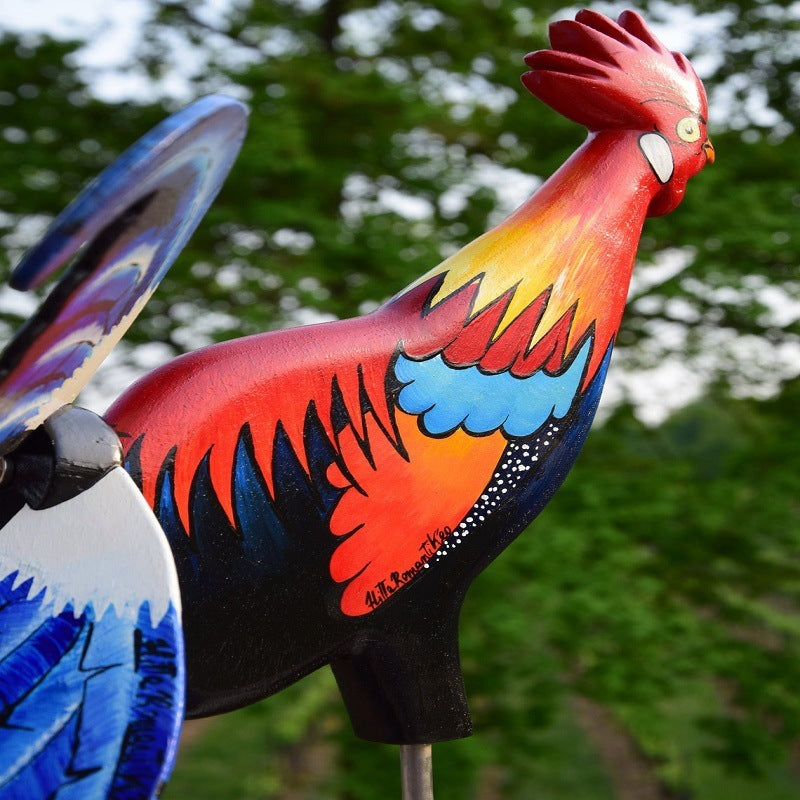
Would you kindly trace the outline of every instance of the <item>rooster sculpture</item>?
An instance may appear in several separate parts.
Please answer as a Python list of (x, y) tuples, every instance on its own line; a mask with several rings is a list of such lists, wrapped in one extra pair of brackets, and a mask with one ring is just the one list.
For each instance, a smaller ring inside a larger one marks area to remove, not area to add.
[(356, 732), (365, 739), (398, 743), (430, 742), (464, 736), (472, 732), (458, 661), (457, 616), (468, 585), (537, 515), (563, 481), (585, 440), (604, 383), (645, 218), (670, 212), (682, 201), (687, 181), (715, 158), (706, 130), (707, 104), (704, 88), (685, 56), (666, 50), (636, 13), (624, 12), (616, 22), (588, 10), (550, 27), (551, 49), (528, 54), (522, 83), (534, 96), (590, 131), (584, 145), (511, 216), (365, 317), (241, 338), (183, 356), (140, 379), (114, 404), (105, 417), (123, 441), (125, 464), (165, 531), (177, 565), (184, 611), (189, 716), (224, 712), (272, 693), (327, 663), (332, 666)]

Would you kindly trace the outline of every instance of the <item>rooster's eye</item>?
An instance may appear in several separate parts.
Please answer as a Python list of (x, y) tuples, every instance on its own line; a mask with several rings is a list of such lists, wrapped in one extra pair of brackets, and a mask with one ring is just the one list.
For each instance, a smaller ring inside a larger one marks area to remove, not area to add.
[(696, 142), (700, 137), (700, 127), (697, 119), (693, 117), (684, 117), (676, 124), (676, 131), (679, 138), (685, 142)]

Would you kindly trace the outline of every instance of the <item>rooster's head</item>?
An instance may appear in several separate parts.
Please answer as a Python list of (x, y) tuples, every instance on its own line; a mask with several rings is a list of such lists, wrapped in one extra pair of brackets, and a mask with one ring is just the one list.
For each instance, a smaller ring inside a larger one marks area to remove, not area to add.
[(534, 52), (525, 57), (525, 63), (533, 69), (522, 76), (523, 83), (529, 91), (566, 117), (587, 127), (591, 132), (628, 130), (638, 132), (639, 157), (645, 159), (659, 185), (648, 210), (650, 217), (668, 213), (682, 201), (688, 179), (714, 160), (714, 151), (707, 134), (707, 100), (704, 87), (686, 57), (665, 48), (636, 12), (624, 11), (616, 23), (599, 13), (583, 10), (574, 19), (552, 23), (549, 33), (552, 49)]

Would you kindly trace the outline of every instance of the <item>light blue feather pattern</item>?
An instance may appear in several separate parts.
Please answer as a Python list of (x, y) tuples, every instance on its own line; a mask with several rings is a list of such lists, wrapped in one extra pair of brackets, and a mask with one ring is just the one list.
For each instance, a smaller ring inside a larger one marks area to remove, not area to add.
[(400, 354), (395, 366), (395, 376), (404, 385), (399, 394), (398, 403), (402, 411), (420, 416), (425, 431), (432, 435), (445, 435), (462, 426), (469, 433), (478, 435), (500, 430), (509, 437), (523, 437), (531, 435), (552, 417), (560, 419), (568, 413), (578, 394), (593, 341), (588, 337), (570, 365), (559, 374), (550, 374), (544, 368), (525, 378), (518, 378), (508, 372), (486, 373), (476, 366), (454, 368), (445, 363), (440, 354), (418, 362)]

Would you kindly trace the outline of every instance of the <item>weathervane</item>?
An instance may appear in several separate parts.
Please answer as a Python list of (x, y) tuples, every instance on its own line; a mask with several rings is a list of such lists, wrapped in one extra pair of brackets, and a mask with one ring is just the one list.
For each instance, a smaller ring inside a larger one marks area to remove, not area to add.
[[(65, 743), (54, 732), (46, 758), (64, 765), (63, 781), (83, 764), (109, 765), (129, 744), (123, 735), (101, 753), (87, 703), (101, 703), (106, 680), (119, 716), (160, 744), (165, 755), (140, 796), (151, 794), (169, 769), (182, 707), (182, 632), (185, 648), (187, 715), (202, 716), (228, 711), (274, 693), (324, 665), (331, 665), (357, 736), (402, 745), (404, 797), (431, 798), (430, 744), (472, 733), (458, 657), (458, 614), (469, 584), (533, 519), (557, 490), (582, 447), (600, 398), (645, 217), (671, 212), (682, 200), (688, 180), (715, 158), (706, 130), (705, 90), (685, 57), (667, 50), (632, 11), (614, 21), (588, 10), (550, 27), (551, 49), (527, 55), (524, 87), (555, 110), (590, 130), (585, 144), (511, 216), (366, 316), (232, 340), (179, 357), (141, 379), (122, 395), (101, 420), (67, 405), (145, 302), (205, 211), (237, 154), (246, 119), (241, 105), (225, 98), (203, 99), (152, 131), (68, 208), (13, 277), (22, 288), (42, 279), (85, 246), (35, 318), (24, 326), (0, 358), (0, 455), (4, 456), (0, 545), (0, 590), (5, 586), (7, 607), (29, 622), (0, 635), (0, 671), (35, 658), (24, 637), (30, 626), (86, 619), (39, 672), (21, 671), (14, 700), (0, 714), (0, 799), (12, 780), (41, 780), (32, 737), (17, 736), (14, 714), (40, 715), (35, 691), (56, 668), (72, 676), (73, 689), (59, 701), (86, 730), (80, 751), (61, 756)], [(146, 716), (153, 699), (132, 693), (144, 634), (170, 626), (158, 674), (170, 674), (163, 720)], [(111, 780), (99, 779), (84, 796), (114, 796)], [(58, 527), (68, 519), (76, 543), (63, 542)], [(144, 751), (135, 751), (124, 768), (136, 771)], [(76, 554), (68, 569), (51, 550)], [(113, 668), (109, 652), (135, 656)], [(9, 760), (6, 740), (18, 748), (21, 760)], [(133, 553), (147, 540), (148, 557)], [(104, 444), (87, 455), (86, 441)]]

